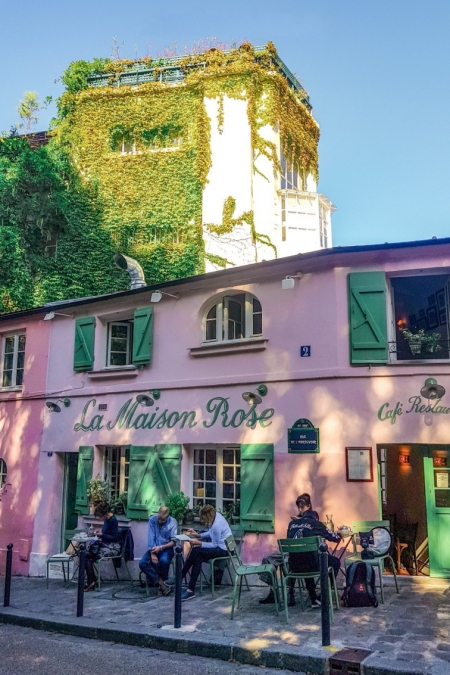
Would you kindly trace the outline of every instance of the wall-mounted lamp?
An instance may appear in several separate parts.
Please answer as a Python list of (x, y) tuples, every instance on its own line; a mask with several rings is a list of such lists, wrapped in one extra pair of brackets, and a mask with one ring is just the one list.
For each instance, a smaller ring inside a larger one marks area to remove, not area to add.
[(73, 314), (66, 314), (52, 311), (50, 312), (49, 312), (45, 315), (43, 320), (47, 321), (50, 320), (54, 319), (55, 316), (62, 316), (66, 317), (73, 318)]
[(154, 405), (154, 400), (158, 400), (160, 398), (161, 394), (159, 390), (154, 390), (149, 393), (152, 395), (141, 394), (136, 397), (136, 401), (143, 407), (149, 407)]
[(295, 275), (287, 275), (282, 281), (282, 290), (286, 290), (293, 289), (295, 285), (295, 279), (299, 279), (300, 280), (304, 275), (301, 273), (299, 273)]
[[(48, 401), (47, 403), (46, 401), (46, 407), (49, 408), (50, 412), (57, 412), (57, 413), (61, 412), (61, 407), (56, 403)], [(63, 403), (64, 407), (69, 407), (70, 405), (70, 399), (66, 397), (65, 398), (61, 398), (57, 399), (57, 401), (61, 401)]]
[(152, 291), (151, 298), (152, 299), (150, 299), (152, 303), (157, 303), (161, 300), (163, 295), (166, 295), (173, 298), (177, 300), (179, 299), (179, 295), (177, 294), (171, 294), (163, 291), (157, 290), (153, 292)]
[(254, 392), (251, 391), (242, 393), (242, 398), (251, 406), (258, 404), (262, 402), (262, 398), (261, 397), (265, 396), (268, 392), (268, 387), (264, 384), (260, 384)]
[(399, 457), (399, 463), (402, 464), (406, 464), (410, 465), (410, 455), (400, 454)]
[(428, 378), (425, 382), (425, 384), (420, 393), (422, 397), (430, 400), (441, 398), (445, 395), (446, 390), (443, 386), (438, 384), (437, 380), (433, 378)]

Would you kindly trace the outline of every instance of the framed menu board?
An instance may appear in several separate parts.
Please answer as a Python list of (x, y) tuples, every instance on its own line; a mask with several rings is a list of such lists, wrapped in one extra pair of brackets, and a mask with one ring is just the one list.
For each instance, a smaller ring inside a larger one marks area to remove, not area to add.
[(347, 482), (374, 482), (373, 474), (372, 451), (372, 447), (346, 447), (346, 476)]

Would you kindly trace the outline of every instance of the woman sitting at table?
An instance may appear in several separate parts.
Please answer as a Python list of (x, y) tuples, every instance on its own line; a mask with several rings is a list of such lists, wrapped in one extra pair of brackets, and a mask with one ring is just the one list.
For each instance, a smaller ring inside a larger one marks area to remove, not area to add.
[(101, 534), (96, 532), (98, 539), (92, 542), (87, 550), (85, 562), (86, 580), (85, 592), (94, 590), (97, 580), (94, 563), (102, 557), (115, 556), (120, 553), (119, 532), (117, 518), (112, 514), (109, 504), (101, 504), (96, 507), (94, 514), (96, 518), (104, 520)]
[[(202, 563), (215, 558), (227, 556), (227, 551), (225, 539), (232, 534), (228, 523), (222, 515), (216, 512), (215, 508), (211, 505), (204, 505), (199, 514), (201, 522), (207, 524), (209, 528), (206, 532), (199, 533), (194, 530), (188, 530), (187, 533), (200, 539), (190, 539), (192, 548), (187, 558), (182, 570), (183, 579), (190, 570), (190, 577), (188, 587), (183, 593), (182, 598), (182, 602), (195, 597), (195, 586), (201, 570)], [(222, 579), (223, 570), (215, 570), (215, 580), (219, 585)], [(209, 538), (211, 541), (204, 541)]]

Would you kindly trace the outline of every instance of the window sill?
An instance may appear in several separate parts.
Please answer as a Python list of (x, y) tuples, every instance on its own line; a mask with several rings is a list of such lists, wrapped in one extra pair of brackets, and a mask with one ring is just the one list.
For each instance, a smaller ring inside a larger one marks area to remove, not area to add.
[(200, 357), (217, 356), (234, 353), (257, 351), (265, 350), (267, 347), (268, 339), (260, 338), (250, 338), (243, 340), (205, 344), (200, 347), (192, 348), (189, 349), (191, 357), (197, 358)]
[(0, 387), (0, 394), (10, 393), (15, 392), (21, 392), (22, 390), (22, 386), (13, 386), (9, 387)]
[(139, 370), (134, 366), (124, 366), (122, 367), (111, 367), (103, 369), (99, 371), (91, 371), (87, 373), (88, 377), (94, 380), (107, 379), (126, 378), (130, 378), (138, 376)]

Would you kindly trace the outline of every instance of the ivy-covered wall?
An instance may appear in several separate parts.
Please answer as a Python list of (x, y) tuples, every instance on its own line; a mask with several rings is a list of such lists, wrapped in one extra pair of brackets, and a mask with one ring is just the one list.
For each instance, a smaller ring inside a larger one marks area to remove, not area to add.
[[(235, 215), (233, 194), (223, 203), (223, 223), (202, 224), (202, 195), (211, 165), (210, 122), (205, 106), (205, 98), (218, 98), (218, 125), (223, 124), (223, 97), (246, 100), (254, 162), (260, 154), (269, 158), (274, 172), (279, 171), (278, 149), (259, 132), (266, 124), (279, 127), (281, 148), (289, 163), (302, 175), (317, 174), (318, 127), (298, 92), (291, 89), (282, 73), (273, 67), (275, 48), (270, 44), (257, 54), (249, 43), (228, 52), (217, 50), (187, 56), (176, 63), (183, 80), (172, 83), (162, 76), (168, 62), (147, 60), (138, 62), (101, 60), (72, 62), (62, 78), (67, 90), (59, 100), (59, 112), (50, 144), (32, 151), (25, 139), (17, 137), (0, 138), (0, 312), (29, 307), (48, 301), (110, 292), (128, 288), (128, 275), (111, 264), (116, 249), (137, 259), (144, 270), (148, 284), (204, 272), (205, 259), (203, 226), (215, 234), (228, 234), (241, 222), (249, 224), (254, 241), (258, 239), (251, 212)], [(145, 67), (153, 72), (153, 81), (137, 85), (121, 83), (120, 76)], [(103, 87), (89, 86), (92, 75), (108, 74)], [(260, 243), (273, 247), (263, 236)], [(51, 247), (57, 235), (57, 248)], [(227, 265), (226, 259), (214, 262)]]

